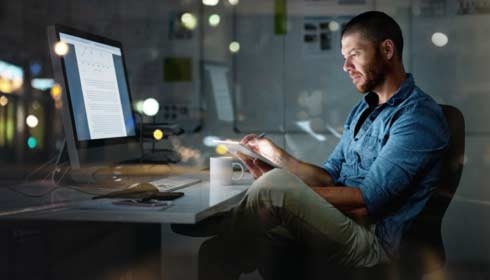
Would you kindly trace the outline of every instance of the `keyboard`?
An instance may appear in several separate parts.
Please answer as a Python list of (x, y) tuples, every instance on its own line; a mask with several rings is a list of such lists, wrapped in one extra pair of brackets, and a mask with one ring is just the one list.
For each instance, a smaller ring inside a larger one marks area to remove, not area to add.
[(179, 176), (172, 176), (150, 181), (150, 183), (154, 185), (160, 192), (171, 191), (177, 190), (197, 183), (201, 181), (200, 179), (192, 178), (186, 176), (182, 176), (178, 175)]

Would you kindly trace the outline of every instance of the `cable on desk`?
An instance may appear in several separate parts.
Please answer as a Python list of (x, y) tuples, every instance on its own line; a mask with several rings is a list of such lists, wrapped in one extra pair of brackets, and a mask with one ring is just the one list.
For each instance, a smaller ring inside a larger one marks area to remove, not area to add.
[(48, 166), (49, 164), (53, 162), (57, 159), (57, 155), (56, 155), (44, 163), (40, 166), (35, 169), (25, 176), (24, 181), (27, 181), (33, 176), (44, 168)]
[(19, 185), (13, 185), (1, 187), (2, 188), (8, 189), (23, 196), (25, 196), (31, 198), (40, 198), (50, 194), (59, 189), (68, 189), (76, 191), (82, 193), (92, 195), (99, 195), (99, 193), (91, 192), (82, 190), (77, 187), (73, 186), (65, 186), (59, 185), (52, 188), (47, 191), (44, 192), (39, 194), (34, 194), (23, 191), (21, 191), (15, 188), (17, 186), (22, 186), (22, 184), (17, 184)]
[(73, 186), (63, 186), (61, 187), (69, 189), (82, 193), (92, 195), (99, 195), (99, 193), (97, 193), (86, 191), (79, 189), (79, 187)]
[[(40, 198), (45, 196), (51, 193), (57, 189), (61, 188), (63, 186), (58, 186), (54, 187), (43, 193), (37, 194), (33, 194), (18, 190), (14, 187), (17, 185), (12, 185), (14, 186), (6, 186), (2, 188), (10, 189), (9, 190), (27, 197), (34, 198)], [(20, 184), (16, 186), (21, 186), (21, 184)]]
[(37, 206), (28, 207), (16, 209), (3, 211), (0, 211), (0, 216), (6, 216), (24, 213), (33, 212), (38, 211), (55, 209), (62, 208), (67, 208), (76, 205), (76, 203), (72, 202), (67, 202), (63, 201), (65, 202), (60, 202), (56, 203), (48, 204)]
[[(8, 189), (13, 192), (17, 193), (23, 196), (31, 198), (41, 198), (53, 193), (55, 191), (59, 189), (68, 189), (73, 190), (80, 193), (91, 195), (100, 195), (100, 192), (92, 192), (80, 189), (80, 187), (65, 185), (59, 185), (66, 175), (70, 172), (71, 168), (70, 166), (67, 166), (65, 170), (62, 172), (60, 177), (56, 178), (57, 174), (62, 170), (63, 165), (67, 165), (69, 164), (66, 162), (56, 164), (51, 172), (49, 172), (44, 176), (44, 180), (55, 186), (46, 191), (38, 194), (35, 194), (24, 191), (19, 190), (16, 188), (31, 182), (26, 181), (22, 184), (6, 186), (0, 186), (0, 188), (4, 188)], [(59, 156), (55, 156), (46, 162), (28, 175), (25, 180), (33, 175), (38, 172), (56, 159), (57, 163), (59, 160)], [(99, 170), (95, 170), (91, 175), (95, 183), (96, 177)], [(176, 165), (171, 163), (167, 163), (169, 170), (173, 170)], [(130, 188), (131, 184), (122, 188), (125, 189)], [(43, 181), (38, 182), (43, 184)]]
[(51, 182), (52, 180), (55, 184), (59, 184), (68, 173), (71, 169), (71, 167), (67, 167), (61, 176), (56, 181), (55, 177), (57, 173), (61, 171), (61, 166), (66, 163), (61, 163), (60, 166), (56, 166), (54, 170), (51, 173)]

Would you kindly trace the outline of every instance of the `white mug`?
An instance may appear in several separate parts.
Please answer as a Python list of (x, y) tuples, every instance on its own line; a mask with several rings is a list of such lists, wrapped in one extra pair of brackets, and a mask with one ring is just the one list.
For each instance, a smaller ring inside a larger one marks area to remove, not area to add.
[[(244, 174), (244, 169), (243, 165), (237, 162), (233, 162), (233, 157), (210, 157), (210, 181), (211, 185), (223, 185), (221, 186), (232, 185), (233, 180), (238, 180), (242, 178)], [(233, 166), (240, 166), (241, 172), (238, 177), (234, 177), (233, 170)]]

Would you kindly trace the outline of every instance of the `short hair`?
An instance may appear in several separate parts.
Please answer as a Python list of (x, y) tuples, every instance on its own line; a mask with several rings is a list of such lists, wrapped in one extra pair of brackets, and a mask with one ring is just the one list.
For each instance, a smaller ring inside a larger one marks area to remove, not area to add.
[(394, 43), (400, 61), (402, 60), (403, 46), (403, 38), (401, 29), (397, 22), (393, 18), (382, 12), (376, 11), (369, 11), (358, 15), (350, 20), (342, 29), (341, 38), (354, 32), (358, 32), (367, 39), (373, 41), (376, 45), (387, 39), (391, 39)]

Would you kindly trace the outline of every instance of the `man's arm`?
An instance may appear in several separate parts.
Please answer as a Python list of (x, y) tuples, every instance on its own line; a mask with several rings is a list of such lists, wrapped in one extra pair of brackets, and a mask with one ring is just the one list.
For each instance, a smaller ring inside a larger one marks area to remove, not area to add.
[[(248, 135), (241, 142), (248, 145), (256, 152), (267, 155), (271, 159), (280, 167), (292, 173), (301, 179), (306, 184), (322, 197), (333, 205), (345, 214), (354, 217), (366, 217), (368, 214), (367, 209), (359, 188), (349, 187), (338, 187), (332, 186), (334, 182), (329, 173), (324, 169), (315, 165), (298, 160), (282, 149), (273, 144), (269, 139), (265, 138), (258, 139), (255, 135)], [(256, 161), (249, 159), (243, 155), (238, 155), (249, 168), (256, 179), (272, 168), (266, 164), (260, 161)]]
[(289, 156), (283, 162), (283, 168), (294, 174), (298, 177), (309, 186), (312, 187), (330, 186), (334, 184), (332, 178), (328, 172), (322, 168), (315, 165), (304, 162)]
[(318, 194), (337, 208), (345, 214), (352, 217), (360, 218), (368, 216), (368, 212), (363, 198), (360, 189), (356, 187), (343, 187), (330, 186), (326, 187), (313, 187), (312, 189)]
[(318, 194), (346, 215), (357, 218), (368, 217), (368, 212), (363, 198), (359, 188), (355, 187), (344, 187), (332, 186), (333, 184), (332, 179), (328, 172), (322, 168), (311, 164), (300, 161), (292, 157), (290, 157), (288, 162), (284, 166), (287, 170), (297, 176), (314, 190)]
[[(304, 182), (311, 187), (320, 186), (333, 185), (332, 177), (323, 169), (317, 166), (298, 160), (284, 150), (273, 143), (270, 139), (264, 138), (257, 138), (255, 134), (251, 134), (246, 136), (242, 139), (241, 143), (248, 146), (254, 151), (268, 158), (278, 166), (296, 175)], [(251, 171), (253, 175), (257, 178), (272, 168), (272, 167), (259, 160), (253, 160), (245, 156), (238, 154), (239, 158), (244, 162)]]

